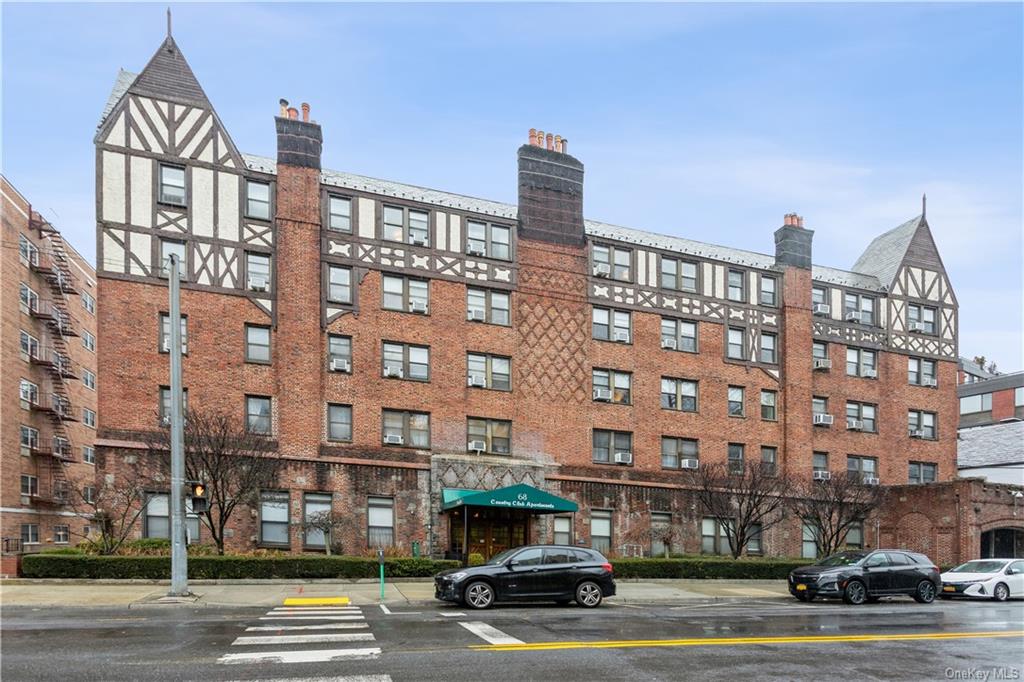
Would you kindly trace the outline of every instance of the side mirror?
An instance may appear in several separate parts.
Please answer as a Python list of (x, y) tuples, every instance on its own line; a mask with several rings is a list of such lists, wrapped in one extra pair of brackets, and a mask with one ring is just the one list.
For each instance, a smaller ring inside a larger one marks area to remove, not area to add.
[(1020, 572), (1016, 569), (1012, 568), (1007, 568), (1005, 572), (1006, 575), (1014, 575)]
[(520, 561), (516, 559), (511, 559), (513, 560), (508, 561), (506, 565), (511, 571), (513, 569), (520, 564)]

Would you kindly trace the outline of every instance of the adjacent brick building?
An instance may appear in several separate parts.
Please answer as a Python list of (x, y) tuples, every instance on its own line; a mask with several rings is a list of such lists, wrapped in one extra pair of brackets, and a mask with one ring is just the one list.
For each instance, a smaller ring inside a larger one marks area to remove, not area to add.
[[(528, 540), (578, 542), (625, 554), (654, 549), (635, 539), (654, 523), (677, 527), (676, 551), (721, 551), (714, 520), (700, 517), (688, 467), (727, 459), (763, 461), (800, 477), (819, 471), (857, 471), (866, 484), (896, 485), (950, 480), (956, 476), (957, 302), (923, 214), (879, 236), (848, 271), (812, 264), (812, 231), (793, 213), (774, 232), (774, 256), (583, 219), (584, 165), (568, 153), (568, 140), (533, 130), (517, 153), (519, 202), (512, 205), (321, 168), (322, 127), (283, 102), (276, 118), (277, 160), (238, 152), (173, 39), (169, 36), (140, 74), (120, 73), (96, 134), (97, 240), (100, 311), (100, 463), (112, 475), (137, 461), (145, 433), (158, 427), (169, 362), (164, 347), (168, 293), (161, 263), (172, 252), (187, 262), (181, 303), (188, 335), (183, 377), (190, 409), (225, 409), (269, 437), (289, 464), (281, 480), (235, 526), (231, 546), (317, 549), (324, 539), (300, 532), (303, 515), (329, 505), (353, 520), (339, 539), (347, 552), (387, 543), (437, 553), (489, 553)], [(463, 505), (467, 491), (499, 489), (519, 484), (546, 491), (579, 508), (575, 513), (533, 515), (530, 495), (490, 506)], [(806, 549), (800, 519), (786, 519), (748, 550), (796, 556)], [(165, 491), (153, 490), (157, 500), (139, 532), (152, 535), (166, 532)], [(868, 523), (852, 541), (874, 546), (879, 539)], [(754, 248), (771, 243), (772, 227), (751, 235)]]
[[(2, 536), (5, 556), (50, 545), (75, 544), (83, 537), (88, 522), (73, 512), (76, 500), (72, 492), (94, 480), (94, 442), (97, 419), (97, 348), (96, 329), (97, 297), (95, 271), (5, 178), (0, 176), (4, 249), (0, 255), (0, 307), (3, 329), (0, 339), (0, 424)], [(5, 565), (3, 573), (14, 572)]]

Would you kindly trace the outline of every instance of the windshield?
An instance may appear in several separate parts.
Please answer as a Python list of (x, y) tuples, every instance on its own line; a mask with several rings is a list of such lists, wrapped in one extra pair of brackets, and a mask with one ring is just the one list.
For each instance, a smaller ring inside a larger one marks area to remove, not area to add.
[(520, 548), (515, 548), (506, 550), (494, 556), (486, 562), (486, 565), (499, 565), (505, 562), (512, 554), (516, 552)]
[(842, 552), (828, 557), (818, 562), (816, 565), (823, 566), (847, 566), (856, 564), (867, 555), (865, 552)]
[(1005, 562), (997, 561), (975, 560), (977, 561), (970, 561), (954, 568), (949, 572), (954, 573), (994, 573), (999, 571), (1005, 566)]

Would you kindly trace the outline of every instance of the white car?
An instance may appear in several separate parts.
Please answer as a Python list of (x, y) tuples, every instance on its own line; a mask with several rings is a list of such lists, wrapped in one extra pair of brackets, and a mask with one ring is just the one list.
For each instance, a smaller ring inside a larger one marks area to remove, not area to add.
[(941, 574), (942, 586), (941, 597), (947, 599), (955, 596), (988, 598), (998, 601), (1004, 601), (1010, 597), (1024, 597), (1024, 560), (1016, 559), (993, 559), (972, 560)]

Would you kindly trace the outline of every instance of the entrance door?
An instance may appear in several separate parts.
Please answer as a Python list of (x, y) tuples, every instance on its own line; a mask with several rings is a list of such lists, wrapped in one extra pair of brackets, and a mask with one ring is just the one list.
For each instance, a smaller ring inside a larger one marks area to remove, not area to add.
[(460, 551), (462, 547), (464, 514), (469, 514), (469, 553), (480, 554), (486, 560), (503, 551), (525, 544), (528, 535), (529, 515), (523, 512), (502, 509), (480, 508), (469, 507), (457, 510), (452, 513), (450, 524), (450, 547), (455, 551)]

